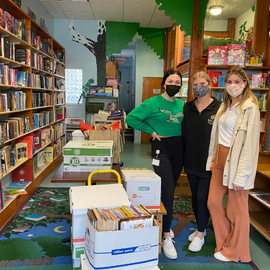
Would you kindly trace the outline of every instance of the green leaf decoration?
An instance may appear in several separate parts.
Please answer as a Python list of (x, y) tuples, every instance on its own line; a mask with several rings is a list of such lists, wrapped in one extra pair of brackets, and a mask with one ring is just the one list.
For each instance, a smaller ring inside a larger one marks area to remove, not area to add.
[(252, 11), (255, 12), (255, 4), (252, 8)]
[(126, 49), (127, 48), (127, 44), (132, 41), (139, 28), (139, 23), (116, 22), (107, 21), (106, 22), (106, 56), (112, 55), (113, 53), (117, 53), (121, 51), (122, 49)]
[(83, 98), (86, 98), (86, 93), (88, 93), (89, 89), (89, 88), (93, 83), (94, 85), (94, 81), (95, 82), (93, 78), (92, 78), (88, 80), (86, 84), (82, 86), (82, 94)]
[(207, 7), (209, 0), (199, 0), (199, 4), (198, 17), (198, 37), (199, 37), (201, 30), (203, 26), (205, 17), (206, 17), (206, 13)]
[(165, 29), (163, 28), (140, 28), (139, 27), (138, 34), (142, 36), (142, 37), (149, 47), (151, 47), (154, 51), (159, 57), (159, 59), (164, 59), (165, 43)]
[(192, 0), (168, 0), (164, 1), (160, 0), (156, 0), (156, 4), (160, 5), (158, 9), (160, 10), (164, 10), (166, 16), (170, 16), (171, 20), (175, 20), (175, 25), (180, 25), (180, 29), (181, 31), (185, 31), (185, 36), (191, 36), (192, 34), (193, 11), (193, 5), (194, 1)]

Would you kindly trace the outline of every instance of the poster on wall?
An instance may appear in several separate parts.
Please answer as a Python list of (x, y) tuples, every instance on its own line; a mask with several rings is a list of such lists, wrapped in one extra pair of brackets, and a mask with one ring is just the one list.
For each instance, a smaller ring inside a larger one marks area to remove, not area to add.
[(44, 19), (41, 15), (40, 18), (40, 26), (48, 33), (49, 33), (47, 25), (47, 23), (46, 19)]
[(28, 5), (27, 8), (27, 14), (29, 17), (35, 21), (36, 21), (36, 16), (35, 12), (32, 11), (31, 8), (30, 9)]

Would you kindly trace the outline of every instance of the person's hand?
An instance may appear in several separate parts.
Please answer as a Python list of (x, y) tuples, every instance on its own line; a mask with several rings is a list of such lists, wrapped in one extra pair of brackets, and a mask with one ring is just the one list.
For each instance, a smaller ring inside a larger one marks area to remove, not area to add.
[(233, 183), (233, 187), (234, 191), (239, 191), (244, 189), (245, 188), (234, 184)]
[(160, 137), (157, 135), (155, 131), (154, 131), (152, 135), (151, 135), (154, 142), (155, 139), (159, 139), (157, 140), (161, 141)]

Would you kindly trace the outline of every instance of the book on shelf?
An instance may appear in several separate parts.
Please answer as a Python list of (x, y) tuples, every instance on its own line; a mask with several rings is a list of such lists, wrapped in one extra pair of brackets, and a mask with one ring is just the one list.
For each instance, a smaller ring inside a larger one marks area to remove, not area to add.
[(227, 46), (208, 46), (207, 61), (207, 65), (226, 65), (227, 63)]
[(38, 214), (31, 214), (29, 215), (24, 217), (24, 219), (25, 219), (33, 221), (39, 221), (45, 218), (46, 218), (46, 216)]
[(28, 159), (28, 147), (27, 142), (23, 142), (25, 143), (17, 143), (16, 146), (16, 161), (19, 162), (17, 161), (22, 161)]
[[(24, 189), (33, 181), (27, 181), (23, 180), (13, 181), (14, 179), (12, 176), (12, 181), (7, 187), (6, 185), (6, 189), (20, 189), (20, 188)], [(22, 167), (24, 165), (23, 163)], [(30, 166), (29, 164), (28, 166)]]
[(44, 128), (46, 129), (42, 129), (40, 130), (41, 134), (41, 147), (45, 146), (46, 145), (51, 142), (50, 132), (50, 128)]
[(1, 181), (0, 182), (0, 212), (4, 207), (4, 189), (3, 189)]
[(26, 190), (22, 188), (18, 189), (9, 189), (5, 188), (4, 191), (4, 197), (16, 197), (20, 195), (24, 195), (28, 193), (27, 192)]
[(246, 55), (245, 65), (248, 66), (261, 66), (263, 65), (264, 53), (255, 53), (247, 52)]
[(45, 166), (47, 162), (43, 151), (42, 151), (38, 153), (37, 156), (37, 165), (36, 163), (37, 167), (37, 170), (41, 170), (44, 166), (45, 168)]
[[(33, 169), (32, 165), (26, 164), (22, 164), (21, 166), (17, 168), (13, 171), (12, 172), (12, 181), (15, 181), (10, 184), (10, 185), (19, 186), (21, 185), (23, 189), (23, 187), (28, 185), (28, 183), (32, 182), (33, 176)], [(16, 184), (13, 184), (14, 183)]]
[(33, 135), (34, 145), (34, 149), (36, 150), (40, 148), (41, 148), (41, 131), (36, 131), (36, 133), (35, 131)]
[(267, 105), (268, 93), (263, 93), (262, 95), (261, 93), (258, 102), (259, 100), (259, 109), (262, 111), (266, 111), (267, 109)]
[(270, 208), (270, 193), (262, 191), (257, 191), (253, 192), (250, 192), (249, 195), (256, 199), (269, 208)]
[(211, 82), (211, 86), (214, 87), (218, 87), (219, 81), (219, 76), (223, 75), (222, 74), (222, 72), (216, 71), (207, 71), (208, 76), (209, 75)]
[(244, 66), (245, 64), (246, 46), (246, 44), (228, 44), (227, 47), (227, 65), (233, 65)]
[(54, 157), (53, 153), (54, 151), (54, 147), (50, 146), (45, 148), (44, 149), (44, 155), (47, 162), (53, 162)]

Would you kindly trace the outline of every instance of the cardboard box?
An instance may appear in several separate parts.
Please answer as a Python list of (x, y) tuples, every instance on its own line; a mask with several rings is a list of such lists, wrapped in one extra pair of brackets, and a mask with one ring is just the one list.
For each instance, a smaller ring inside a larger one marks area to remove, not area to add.
[(91, 172), (96, 170), (105, 169), (112, 169), (112, 153), (113, 141), (78, 141), (74, 140), (76, 141), (71, 141), (66, 144), (63, 149), (64, 157), (64, 172)]
[(182, 173), (179, 178), (175, 189), (175, 194), (173, 195), (182, 196), (191, 196), (191, 192), (190, 187), (187, 176), (185, 173)]
[[(88, 262), (85, 256), (85, 254), (82, 254), (81, 257), (81, 270), (94, 270), (94, 269)], [(161, 269), (157, 266), (153, 266), (153, 267), (140, 268), (136, 268), (136, 270), (157, 270)]]
[(140, 204), (144, 205), (147, 209), (152, 210), (160, 210), (161, 190), (161, 178), (151, 170), (122, 170), (123, 179), (125, 188), (129, 198), (132, 204)]
[(106, 62), (106, 78), (113, 78), (117, 79), (118, 77), (118, 62), (115, 62), (110, 61)]
[(107, 269), (122, 270), (124, 265), (124, 270), (130, 270), (139, 269), (145, 267), (152, 267), (157, 266), (158, 262), (159, 238), (159, 227), (158, 222), (154, 219), (154, 226), (137, 229), (112, 231), (103, 231), (99, 232), (93, 228), (88, 218), (86, 218), (85, 239), (85, 255), (88, 262), (94, 269)]
[(73, 242), (84, 242), (85, 235), (86, 213), (88, 208), (101, 207), (114, 207), (120, 205), (130, 205), (130, 200), (129, 200), (126, 192), (121, 184), (108, 184), (106, 185), (83, 186), (71, 187), (69, 192), (70, 198), (70, 212), (72, 215), (72, 228)]

